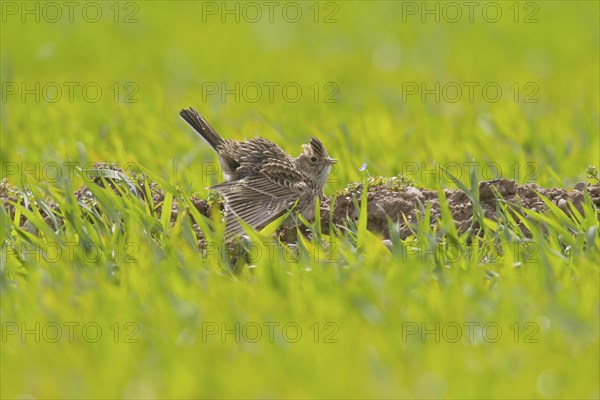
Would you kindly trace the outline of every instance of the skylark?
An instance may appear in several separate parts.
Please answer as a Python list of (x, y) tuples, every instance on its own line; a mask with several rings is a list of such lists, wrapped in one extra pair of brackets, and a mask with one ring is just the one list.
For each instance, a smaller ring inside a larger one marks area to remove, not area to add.
[(217, 154), (226, 181), (210, 188), (220, 192), (225, 199), (225, 221), (226, 225), (225, 240), (228, 241), (244, 232), (240, 219), (258, 231), (275, 219), (286, 213), (294, 207), (304, 217), (309, 220), (313, 219), (316, 197), (323, 195), (323, 188), (332, 166), (337, 160), (330, 158), (322, 143), (316, 138), (311, 138), (309, 144), (302, 145), (304, 151), (295, 158), (290, 156), (277, 145), (269, 140), (258, 137), (241, 141), (222, 138), (197, 111), (191, 108), (180, 110), (180, 117), (193, 128), (200, 136)]

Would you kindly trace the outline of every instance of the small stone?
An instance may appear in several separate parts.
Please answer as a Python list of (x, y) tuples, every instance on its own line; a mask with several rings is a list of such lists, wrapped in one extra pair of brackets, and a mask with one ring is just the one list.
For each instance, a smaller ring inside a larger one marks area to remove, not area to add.
[(580, 192), (582, 192), (584, 191), (586, 186), (584, 182), (578, 182), (574, 187), (574, 189)]
[(545, 208), (545, 204), (542, 202), (536, 202), (531, 205), (531, 210), (536, 211), (536, 212), (544, 209)]
[(406, 188), (404, 192), (404, 195), (408, 198), (414, 199), (415, 198), (424, 199), (424, 196), (420, 190), (414, 187), (410, 186)]

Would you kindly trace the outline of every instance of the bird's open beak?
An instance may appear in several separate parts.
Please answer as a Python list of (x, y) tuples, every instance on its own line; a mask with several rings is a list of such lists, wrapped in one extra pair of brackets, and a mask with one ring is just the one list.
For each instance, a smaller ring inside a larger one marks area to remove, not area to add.
[(338, 161), (337, 159), (327, 158), (326, 161), (328, 164), (332, 165), (337, 163)]

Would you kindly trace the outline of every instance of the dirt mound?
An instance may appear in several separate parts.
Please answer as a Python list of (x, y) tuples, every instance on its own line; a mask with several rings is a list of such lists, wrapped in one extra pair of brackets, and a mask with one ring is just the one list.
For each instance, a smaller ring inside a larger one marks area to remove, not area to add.
[[(422, 188), (418, 189), (394, 178), (371, 178), (367, 191), (368, 229), (389, 239), (389, 220), (398, 225), (400, 238), (405, 239), (413, 233), (411, 225), (424, 215), (427, 204), (431, 210), (430, 215), (431, 223), (435, 224), (441, 213), (438, 192)], [(573, 204), (581, 213), (586, 189), (595, 207), (600, 208), (600, 182), (593, 184), (578, 183), (573, 190), (554, 188), (542, 188), (534, 184), (520, 185), (513, 181), (505, 179), (479, 182), (477, 203), (483, 216), (496, 221), (499, 200), (511, 205), (516, 209), (522, 208), (543, 212), (549, 209), (539, 196), (542, 195), (551, 201), (567, 214), (571, 212), (569, 204)], [(108, 186), (118, 195), (129, 192), (145, 200), (149, 194), (134, 187), (144, 187), (143, 180), (149, 189), (156, 212), (160, 213), (165, 194), (156, 183), (143, 176), (129, 177), (125, 176), (122, 170), (103, 164), (98, 164), (93, 179), (94, 183), (104, 187)], [(352, 183), (343, 191), (322, 201), (321, 222), (323, 232), (327, 233), (331, 223), (342, 227), (357, 222), (364, 187), (362, 183)], [(478, 219), (474, 216), (473, 195), (459, 190), (444, 189), (444, 194), (455, 224), (459, 232), (478, 226)], [(21, 189), (13, 187), (4, 180), (0, 183), (0, 200), (11, 219), (14, 215), (14, 203), (25, 204), (29, 196), (25, 196)], [(222, 204), (220, 200), (192, 197), (191, 202), (201, 214), (208, 216), (217, 209), (222, 210)], [(87, 203), (94, 202), (93, 194), (84, 186), (74, 194), (77, 199)], [(280, 229), (279, 236), (284, 242), (296, 242), (296, 229)], [(48, 210), (40, 210), (49, 224), (52, 218), (47, 213), (57, 207), (51, 201), (46, 203)], [(173, 223), (179, 214), (179, 206), (175, 198), (172, 207), (171, 219)], [(200, 229), (193, 225), (200, 238), (202, 235)], [(20, 225), (25, 224), (25, 217), (21, 216)], [(97, 171), (109, 171), (103, 173)]]
[[(578, 183), (572, 191), (558, 188), (542, 188), (534, 184), (519, 185), (515, 181), (504, 179), (484, 181), (479, 184), (479, 201), (484, 217), (496, 220), (498, 209), (498, 201), (503, 201), (518, 208), (522, 208), (543, 212), (549, 209), (539, 196), (542, 195), (551, 201), (568, 214), (570, 202), (581, 212), (586, 188), (595, 207), (600, 207), (600, 183), (590, 184)], [(384, 185), (368, 186), (367, 197), (368, 218), (367, 227), (370, 231), (382, 234), (385, 238), (389, 238), (389, 226), (388, 219), (399, 223), (400, 238), (404, 239), (412, 234), (409, 224), (416, 222), (418, 213), (423, 213), (425, 204), (429, 203), (431, 208), (431, 222), (434, 223), (440, 216), (440, 203), (437, 192), (422, 188), (418, 189), (410, 186), (398, 189), (389, 189)], [(455, 224), (459, 232), (465, 232), (469, 227), (478, 225), (473, 216), (473, 205), (468, 195), (464, 191), (444, 189), (444, 193)], [(338, 195), (333, 202), (332, 220), (334, 224), (342, 224), (349, 219), (356, 221), (358, 217), (357, 207), (362, 199), (363, 185), (359, 184), (353, 192)], [(322, 222), (325, 232), (328, 225), (329, 211), (332, 199), (328, 197), (323, 204), (325, 213), (322, 217)]]

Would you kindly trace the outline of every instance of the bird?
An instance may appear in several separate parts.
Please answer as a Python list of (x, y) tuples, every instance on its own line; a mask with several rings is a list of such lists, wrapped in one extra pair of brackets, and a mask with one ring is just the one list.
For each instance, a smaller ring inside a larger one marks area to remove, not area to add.
[[(308, 220), (312, 220), (314, 215), (316, 199), (323, 195), (323, 188), (333, 165), (337, 163), (336, 159), (331, 158), (320, 140), (312, 136), (308, 144), (302, 144), (303, 152), (296, 157), (292, 157), (272, 141), (261, 137), (243, 140), (223, 139), (205, 119), (193, 107), (179, 111), (179, 115), (208, 145), (216, 153), (226, 181), (209, 188), (218, 191), (225, 199), (225, 241), (228, 242), (245, 233), (241, 221), (259, 231), (274, 220), (294, 209)], [(290, 225), (289, 218), (283, 225)]]

